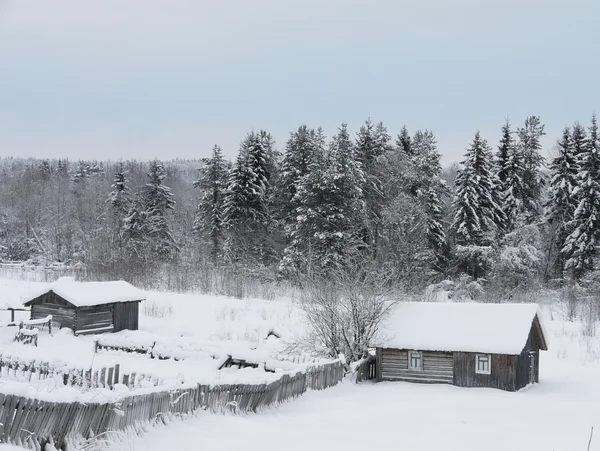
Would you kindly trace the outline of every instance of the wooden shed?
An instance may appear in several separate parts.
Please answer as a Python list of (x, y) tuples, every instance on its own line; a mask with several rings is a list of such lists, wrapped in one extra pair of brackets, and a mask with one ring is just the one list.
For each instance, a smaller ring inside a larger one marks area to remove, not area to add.
[(537, 304), (422, 303), (407, 302), (396, 305), (385, 323), (376, 350), (376, 381), (398, 381), (451, 384), (464, 387), (490, 387), (510, 391), (516, 391), (531, 383), (539, 382), (539, 351), (548, 349), (547, 340)]
[(120, 331), (125, 329), (138, 330), (139, 303), (145, 299), (144, 293), (125, 281), (95, 282), (76, 282), (72, 280), (60, 279), (26, 302), (25, 306), (31, 306), (31, 319), (44, 318), (51, 314), (54, 322), (73, 330), (75, 334), (95, 334)]

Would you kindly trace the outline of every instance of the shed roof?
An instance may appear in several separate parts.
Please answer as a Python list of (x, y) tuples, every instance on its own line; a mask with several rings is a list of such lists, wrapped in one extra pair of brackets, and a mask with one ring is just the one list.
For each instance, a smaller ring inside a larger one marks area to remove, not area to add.
[(377, 347), (419, 350), (457, 352), (480, 352), (484, 353), (517, 355), (521, 353), (525, 346), (533, 325), (540, 349), (547, 350), (547, 335), (542, 324), (540, 312), (537, 304), (440, 303), (426, 302), (401, 302), (394, 306), (384, 323), (377, 343)]
[(91, 282), (78, 282), (64, 278), (62, 278), (51, 284), (33, 296), (29, 297), (24, 305), (30, 305), (32, 301), (42, 295), (51, 291), (67, 301), (77, 307), (82, 307), (125, 302), (145, 300), (146, 296), (143, 292), (127, 282), (123, 281)]

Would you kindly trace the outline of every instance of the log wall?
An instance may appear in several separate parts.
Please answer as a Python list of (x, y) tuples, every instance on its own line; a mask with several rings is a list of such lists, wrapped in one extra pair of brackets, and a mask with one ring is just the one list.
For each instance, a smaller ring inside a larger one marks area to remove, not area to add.
[(34, 320), (46, 318), (48, 315), (52, 315), (53, 321), (61, 325), (59, 327), (66, 327), (75, 330), (75, 323), (76, 311), (75, 307), (51, 291), (49, 291), (26, 304), (31, 305), (31, 314), (30, 319)]
[(103, 305), (84, 307), (79, 307), (76, 309), (75, 330), (76, 334), (94, 334), (114, 331), (113, 314), (113, 304), (103, 304)]
[(395, 349), (381, 348), (377, 348), (381, 357), (377, 363), (381, 362), (381, 377), (377, 380), (397, 380), (414, 382), (437, 383), (453, 383), (453, 357), (452, 353), (425, 351), (422, 352), (422, 370), (409, 369), (408, 360), (408, 351)]
[(517, 389), (516, 384), (517, 356), (500, 354), (491, 354), (491, 374), (480, 374), (476, 373), (476, 353), (455, 352), (454, 355), (454, 385), (465, 387), (485, 387), (496, 388), (509, 391), (514, 391)]

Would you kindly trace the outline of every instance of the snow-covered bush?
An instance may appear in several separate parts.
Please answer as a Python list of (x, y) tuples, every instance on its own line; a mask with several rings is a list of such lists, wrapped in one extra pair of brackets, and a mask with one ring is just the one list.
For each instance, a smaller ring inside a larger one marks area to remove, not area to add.
[(471, 245), (465, 246), (461, 245), (457, 245), (454, 252), (455, 265), (462, 273), (470, 275), (472, 278), (477, 279), (484, 277), (487, 272), (492, 265), (494, 251), (491, 246), (483, 246)]
[(520, 228), (504, 237), (502, 244), (493, 258), (488, 278), (489, 284), (487, 288), (488, 300), (498, 302), (513, 301), (532, 301), (531, 295), (540, 288), (543, 265), (545, 260), (542, 250), (542, 241), (539, 230), (536, 226), (529, 225)]
[(478, 301), (484, 296), (484, 289), (480, 281), (473, 280), (473, 278), (465, 274), (460, 274), (456, 281), (445, 284), (448, 294), (448, 298), (458, 302), (471, 301)]

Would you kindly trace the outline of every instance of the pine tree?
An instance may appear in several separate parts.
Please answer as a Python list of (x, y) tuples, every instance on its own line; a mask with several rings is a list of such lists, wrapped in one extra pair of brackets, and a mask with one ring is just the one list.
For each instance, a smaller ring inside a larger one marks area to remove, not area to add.
[(519, 151), (523, 166), (523, 173), (521, 177), (523, 185), (523, 190), (520, 194), (523, 210), (529, 221), (533, 221), (541, 213), (540, 205), (544, 181), (542, 170), (544, 163), (544, 159), (541, 153), (542, 148), (540, 140), (543, 135), (545, 135), (544, 128), (538, 116), (531, 116), (526, 118), (524, 126), (518, 129), (517, 133), (519, 140)]
[(215, 144), (211, 159), (203, 159), (204, 166), (199, 170), (199, 176), (197, 180), (193, 182), (193, 187), (200, 189), (200, 198), (194, 221), (194, 231), (199, 234), (202, 238), (209, 242), (211, 247), (210, 254), (214, 262), (221, 255), (224, 238), (224, 210), (225, 196), (229, 172), (228, 164), (223, 157), (221, 148)]
[(569, 224), (572, 224), (577, 203), (573, 192), (576, 187), (579, 168), (575, 158), (573, 143), (570, 130), (567, 126), (563, 131), (563, 135), (557, 144), (558, 155), (552, 161), (550, 167), (551, 180), (550, 185), (550, 199), (546, 205), (547, 211), (547, 220), (550, 224), (554, 232), (554, 238), (558, 251), (558, 257), (555, 262), (555, 270), (561, 275), (564, 268), (564, 260), (571, 256), (560, 252), (563, 248), (570, 231)]
[(478, 131), (462, 163), (463, 167), (458, 173), (455, 184), (456, 190), (455, 200), (453, 205), (455, 213), (452, 228), (455, 234), (457, 244), (465, 246), (488, 246), (494, 243), (496, 233), (500, 225), (504, 222), (502, 210), (498, 204), (491, 155), (491, 149)]
[(596, 117), (594, 114), (585, 149), (580, 155), (578, 184), (575, 193), (579, 203), (574, 213), (573, 230), (568, 237), (562, 251), (564, 255), (569, 257), (565, 265), (565, 269), (571, 272), (577, 278), (581, 277), (585, 272), (594, 268), (594, 261), (597, 254), (597, 247), (600, 242), (600, 140)]

